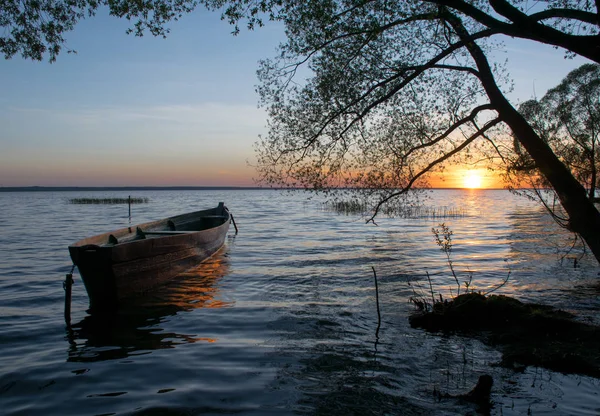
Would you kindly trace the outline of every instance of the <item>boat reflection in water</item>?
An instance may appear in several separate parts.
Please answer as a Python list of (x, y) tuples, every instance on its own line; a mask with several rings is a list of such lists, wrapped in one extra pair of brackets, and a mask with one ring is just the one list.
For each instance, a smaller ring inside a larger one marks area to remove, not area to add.
[(201, 308), (222, 308), (232, 306), (234, 302), (221, 300), (219, 281), (228, 273), (229, 261), (226, 255), (226, 248), (223, 248), (209, 259), (195, 267), (181, 274), (166, 285), (143, 296), (131, 299), (121, 305), (117, 313), (110, 315), (90, 315), (72, 326), (67, 337), (70, 347), (68, 353), (68, 361), (79, 362), (90, 362), (124, 358), (133, 355), (147, 354), (153, 350), (171, 348), (181, 344), (200, 342), (216, 342), (217, 339), (171, 332), (168, 330), (170, 318), (182, 312), (188, 312)]

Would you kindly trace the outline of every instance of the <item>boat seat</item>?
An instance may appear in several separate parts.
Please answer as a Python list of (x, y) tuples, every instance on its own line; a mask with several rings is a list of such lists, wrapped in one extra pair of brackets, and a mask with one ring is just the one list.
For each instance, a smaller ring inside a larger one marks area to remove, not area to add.
[(134, 240), (146, 239), (145, 234), (139, 227), (136, 227), (136, 234), (134, 238)]
[(172, 235), (185, 234), (197, 232), (198, 231), (186, 231), (166, 230), (158, 230), (154, 231), (150, 230), (152, 231), (140, 231), (145, 235)]
[(201, 218), (218, 219), (225, 219), (228, 217), (224, 215), (208, 215), (206, 216), (202, 216)]

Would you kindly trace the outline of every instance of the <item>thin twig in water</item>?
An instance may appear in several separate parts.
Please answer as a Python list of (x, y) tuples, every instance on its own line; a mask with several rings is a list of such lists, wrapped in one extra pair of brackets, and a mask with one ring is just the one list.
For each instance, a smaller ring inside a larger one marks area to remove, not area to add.
[[(458, 276), (454, 268), (451, 256), (452, 248), (452, 232), (449, 227), (442, 223), (440, 229), (432, 228), (436, 243), (445, 254), (447, 258), (447, 264), (451, 272), (453, 278), (457, 285), (457, 292), (456, 297), (460, 296), (460, 285)], [(434, 307), (438, 304), (444, 304), (445, 302), (440, 292), (440, 300), (436, 301), (431, 278), (429, 272), (425, 271), (429, 285), (432, 302), (429, 304), (424, 288), (418, 287), (422, 294), (418, 294), (408, 278), (407, 281), (408, 285), (412, 287), (413, 295), (408, 301), (413, 303), (417, 309), (423, 312), (435, 311)], [(505, 278), (500, 284), (485, 292), (478, 291), (480, 295), (486, 296), (492, 293), (506, 285), (510, 278), (511, 272), (510, 267), (506, 259), (508, 272)], [(469, 294), (469, 289), (471, 289), (471, 293), (475, 293), (472, 288), (473, 272), (469, 270), (468, 275), (468, 280), (464, 282), (466, 289), (464, 294)], [(453, 301), (455, 297), (451, 286), (449, 287), (450, 297)], [(462, 305), (469, 302), (469, 300), (460, 304)]]
[(482, 294), (485, 296), (499, 289), (505, 285), (508, 281), (511, 274), (510, 266), (506, 277), (502, 283), (495, 287), (484, 293)]
[[(447, 262), (451, 272), (457, 285), (457, 296), (460, 295), (460, 284), (458, 278), (454, 269), (452, 259), (451, 261), (452, 245), (452, 236), (453, 232), (443, 223), (439, 224), (441, 231), (435, 228), (432, 228), (432, 232), (434, 236), (436, 243), (445, 254), (447, 258)], [(439, 237), (441, 233), (442, 237)]]
[(376, 300), (378, 319), (378, 323), (376, 331), (376, 337), (378, 338), (379, 331), (381, 324), (381, 317), (379, 301), (378, 283), (375, 269), (372, 265), (372, 269), (373, 271), (375, 284)]

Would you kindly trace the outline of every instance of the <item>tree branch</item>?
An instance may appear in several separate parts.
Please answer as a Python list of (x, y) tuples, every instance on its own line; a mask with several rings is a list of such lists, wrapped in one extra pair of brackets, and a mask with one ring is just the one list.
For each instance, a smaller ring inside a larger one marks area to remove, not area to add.
[(562, 18), (576, 20), (586, 23), (594, 25), (598, 25), (598, 15), (580, 10), (570, 9), (548, 9), (543, 11), (532, 14), (528, 16), (529, 19), (538, 22), (542, 20), (557, 18)]
[(456, 122), (440, 135), (434, 139), (429, 142), (415, 147), (410, 149), (404, 157), (407, 157), (414, 152), (422, 149), (436, 144), (447, 137), (458, 128), (466, 123), (471, 122), (475, 119), (479, 112), (486, 110), (493, 110), (493, 106), (490, 104), (486, 104), (474, 108), (468, 116)]
[[(463, 47), (469, 42), (492, 35), (493, 30), (484, 30), (473, 35), (450, 46), (446, 49), (423, 65), (404, 67), (400, 73), (376, 84), (371, 87), (363, 94), (339, 110), (334, 112), (325, 122), (315, 134), (310, 141), (314, 142), (330, 124), (342, 114), (347, 113), (350, 108), (363, 101), (376, 90), (385, 86), (403, 76), (406, 76), (401, 82), (384, 95), (376, 99), (365, 107), (349, 124), (342, 132), (341, 134), (345, 133), (357, 122), (370, 112), (374, 108), (388, 100), (418, 77), (428, 70), (440, 66), (437, 62), (441, 61), (455, 51)], [(454, 70), (460, 68), (464, 71), (469, 72), (478, 77), (478, 73), (474, 69), (466, 67), (457, 67), (448, 65), (447, 68)], [(414, 71), (409, 75), (405, 74), (410, 71)]]
[[(538, 19), (533, 19), (505, 0), (489, 0), (490, 4), (496, 12), (513, 22), (511, 33), (506, 33), (516, 36), (538, 41), (556, 46), (562, 47), (600, 63), (600, 36), (582, 36), (572, 35), (553, 28), (538, 22)], [(600, 24), (596, 21), (596, 25)]]
[(381, 206), (390, 200), (406, 193), (411, 189), (416, 180), (428, 172), (434, 167), (460, 152), (476, 139), (484, 134), (489, 129), (502, 122), (501, 118), (497, 118), (490, 121), (481, 129), (473, 134), (457, 147), (435, 160), (431, 162), (424, 168), (412, 177), (408, 184), (400, 190), (392, 193), (379, 201), (376, 206), (373, 215), (365, 222), (374, 222), (375, 217), (377, 216), (380, 210)]
[[(525, 39), (528, 39), (555, 46), (561, 47), (599, 63), (600, 63), (600, 35), (581, 36), (569, 34), (540, 23), (539, 20), (545, 19), (546, 14), (556, 13), (556, 18), (562, 17), (580, 20), (587, 23), (599, 25), (598, 16), (594, 18), (594, 14), (574, 10), (572, 14), (565, 12), (565, 16), (560, 16), (558, 10), (564, 9), (552, 9), (556, 12), (545, 11), (534, 14), (530, 16), (520, 11), (505, 0), (488, 0), (490, 4), (497, 13), (509, 19), (513, 24), (501, 21), (483, 12), (478, 8), (461, 0), (425, 0), (425, 1), (447, 7), (464, 14), (498, 33)], [(600, 3), (600, 0), (596, 0), (596, 4)]]

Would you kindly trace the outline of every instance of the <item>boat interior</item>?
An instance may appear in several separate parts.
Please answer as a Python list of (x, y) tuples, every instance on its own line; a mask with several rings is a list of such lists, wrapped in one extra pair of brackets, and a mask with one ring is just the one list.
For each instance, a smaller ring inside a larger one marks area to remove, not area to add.
[(96, 246), (103, 247), (109, 247), (117, 245), (146, 239), (164, 237), (198, 232), (220, 226), (231, 219), (229, 212), (221, 201), (217, 207), (210, 209), (183, 214), (156, 221), (140, 224), (136, 226), (131, 226), (110, 232), (86, 238), (75, 243), (70, 247)]
[(216, 227), (222, 224), (229, 218), (225, 213), (221, 215), (204, 215), (200, 217), (187, 218), (176, 218), (159, 221), (145, 225), (137, 226), (134, 233), (130, 228), (129, 232), (117, 238), (114, 234), (109, 234), (106, 243), (102, 246), (113, 246), (117, 244), (152, 238), (192, 233)]

